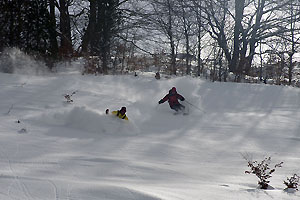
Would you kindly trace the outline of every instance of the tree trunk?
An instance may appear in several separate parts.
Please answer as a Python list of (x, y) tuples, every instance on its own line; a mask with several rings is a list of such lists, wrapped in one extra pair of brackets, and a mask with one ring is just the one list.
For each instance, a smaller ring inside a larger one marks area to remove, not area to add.
[(251, 37), (249, 42), (250, 46), (250, 49), (248, 59), (248, 64), (249, 64), (248, 68), (250, 69), (254, 56), (255, 52), (256, 45), (258, 41), (257, 38), (257, 33), (261, 25), (261, 21), (263, 14), (263, 10), (265, 6), (265, 0), (261, 0), (258, 5), (256, 17), (255, 23), (253, 28)]
[(234, 72), (236, 72), (238, 67), (239, 58), (240, 50), (240, 36), (242, 28), (242, 24), (241, 24), (243, 16), (245, 0), (235, 0), (235, 17), (234, 36), (234, 45), (232, 57), (231, 61), (229, 64), (229, 71)]
[(171, 74), (177, 75), (176, 74), (176, 59), (175, 48), (175, 44), (173, 36), (173, 32), (172, 28), (173, 30), (172, 21), (172, 16), (170, 0), (167, 0), (168, 12), (168, 33), (170, 45), (171, 51)]
[(293, 56), (296, 52), (295, 32), (295, 24), (297, 20), (296, 18), (297, 18), (294, 14), (294, 8), (291, 0), (290, 10), (291, 14), (290, 12), (291, 18), (290, 22), (291, 38), (291, 51), (289, 53), (289, 62), (288, 71), (289, 85), (293, 84), (292, 83), (293, 71)]
[(186, 16), (186, 11), (184, 7), (185, 7), (183, 1), (184, 0), (181, 0), (180, 3), (180, 4), (182, 8), (181, 12), (183, 23), (184, 34), (185, 40), (185, 45), (186, 55), (185, 59), (186, 73), (188, 75), (190, 75), (191, 71), (190, 60), (190, 52), (189, 35), (189, 30), (190, 30), (188, 22), (189, 19)]
[[(200, 1), (199, 8), (195, 8), (197, 9), (196, 13), (198, 30), (197, 35), (198, 41), (197, 50), (198, 48), (197, 61), (197, 76), (200, 76), (201, 73), (203, 73), (203, 71), (201, 57), (201, 37), (202, 19), (201, 17), (202, 13), (202, 9), (201, 7), (202, 1)], [(199, 13), (198, 11), (199, 9)]]
[(57, 58), (58, 48), (57, 36), (56, 31), (56, 26), (55, 9), (55, 4), (54, 0), (50, 0), (49, 2), (50, 10), (50, 28), (49, 26), (50, 42), (51, 43), (50, 45), (51, 47), (50, 48), (51, 54), (53, 58)]
[(190, 57), (189, 42), (189, 37), (187, 29), (185, 29), (186, 46), (186, 74), (189, 75), (190, 75), (191, 71), (190, 61)]
[(61, 47), (60, 45), (61, 54), (68, 57), (71, 56), (73, 50), (71, 36), (70, 17), (69, 13), (68, 8), (69, 7), (66, 1), (67, 0), (59, 0), (60, 22), (60, 35)]
[(83, 37), (82, 42), (82, 52), (83, 54), (87, 54), (90, 50), (90, 53), (94, 54), (97, 52), (95, 46), (97, 43), (95, 38), (96, 38), (100, 37), (96, 34), (95, 36), (96, 19), (96, 15), (97, 7), (96, 0), (89, 0), (90, 2), (90, 12), (88, 25)]

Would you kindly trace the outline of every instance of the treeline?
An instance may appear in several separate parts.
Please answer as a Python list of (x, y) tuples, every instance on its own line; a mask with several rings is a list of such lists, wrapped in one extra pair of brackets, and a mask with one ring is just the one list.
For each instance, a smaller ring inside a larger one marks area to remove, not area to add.
[(38, 53), (45, 54), (48, 52), (46, 51), (56, 52), (57, 50), (50, 41), (51, 41), (52, 36), (55, 40), (57, 38), (51, 34), (56, 34), (56, 26), (51, 26), (51, 16), (48, 10), (48, 1), (46, 0), (33, 1), (33, 0), (26, 1), (14, 0), (2, 0), (0, 3), (0, 48), (2, 49), (5, 47), (18, 47), (21, 49), (28, 51), (34, 51)]
[(153, 0), (12, 0), (1, 0), (0, 5), (0, 51), (7, 47), (17, 47), (28, 53), (38, 55), (50, 62), (49, 66), (55, 62), (61, 60), (79, 57), (86, 57), (86, 73), (107, 73), (155, 66), (157, 70), (164, 71), (170, 74), (207, 75), (213, 80), (227, 80), (229, 74), (234, 74), (236, 82), (248, 76), (257, 77), (261, 80), (270, 78), (278, 80), (278, 84), (283, 78), (288, 84), (292, 84), (295, 73), (295, 54), (299, 51), (300, 0)]

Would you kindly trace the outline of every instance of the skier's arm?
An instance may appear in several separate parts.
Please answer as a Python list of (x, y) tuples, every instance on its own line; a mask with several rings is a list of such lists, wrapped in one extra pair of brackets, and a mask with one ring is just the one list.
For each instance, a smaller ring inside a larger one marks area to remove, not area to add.
[(186, 100), (185, 99), (182, 95), (178, 94), (178, 99), (180, 99), (182, 101)]
[(159, 101), (159, 104), (163, 103), (169, 99), (169, 95), (167, 94), (164, 98)]

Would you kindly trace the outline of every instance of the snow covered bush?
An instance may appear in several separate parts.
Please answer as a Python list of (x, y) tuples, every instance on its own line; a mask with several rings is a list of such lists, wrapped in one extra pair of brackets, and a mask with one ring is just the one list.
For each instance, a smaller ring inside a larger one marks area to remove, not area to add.
[(293, 189), (298, 190), (298, 186), (300, 178), (297, 174), (295, 174), (291, 177), (286, 179), (288, 180), (283, 182), (285, 183), (284, 184), (288, 187), (285, 189), (289, 189), (289, 188)]
[(250, 169), (249, 171), (245, 171), (246, 174), (255, 174), (259, 180), (258, 183), (261, 189), (268, 189), (270, 181), (268, 179), (272, 177), (271, 174), (274, 173), (276, 168), (282, 167), (283, 162), (279, 162), (281, 163), (275, 165), (274, 168), (271, 169), (269, 166), (271, 162), (271, 157), (267, 157), (259, 163), (257, 161), (253, 161), (247, 160), (248, 162), (248, 167), (250, 167)]

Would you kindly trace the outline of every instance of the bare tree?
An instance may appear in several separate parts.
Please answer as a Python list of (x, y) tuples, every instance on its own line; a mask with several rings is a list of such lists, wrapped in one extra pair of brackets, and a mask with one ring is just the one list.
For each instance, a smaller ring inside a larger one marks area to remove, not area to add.
[(193, 0), (193, 10), (196, 15), (196, 19), (197, 29), (196, 34), (197, 32), (197, 53), (198, 51), (197, 58), (197, 74), (199, 77), (202, 72), (203, 74), (203, 68), (201, 56), (202, 47), (201, 46), (202, 43), (201, 42), (203, 34), (202, 31), (203, 24), (202, 15), (202, 1), (204, 0), (196, 1), (198, 0)]
[[(274, 0), (234, 0), (234, 9), (230, 7), (229, 4), (229, 0), (206, 0), (203, 9), (205, 16), (210, 28), (207, 30), (211, 36), (211, 37), (215, 39), (223, 50), (226, 58), (229, 64), (229, 70), (239, 75), (250, 73), (251, 64), (256, 53), (256, 48), (260, 40), (265, 40), (287, 31), (287, 29), (282, 29), (282, 27), (286, 27), (290, 20), (288, 16), (282, 14), (282, 9), (289, 5), (290, 0), (284, 0), (280, 1)], [(230, 27), (232, 23), (234, 27)], [(233, 30), (233, 38), (232, 35), (232, 31), (229, 30)], [(234, 13), (230, 12), (234, 10)]]
[[(151, 0), (149, 4), (150, 7), (145, 16), (145, 18), (148, 22), (148, 26), (152, 27), (147, 29), (149, 30), (158, 33), (156, 34), (161, 34), (160, 43), (164, 46), (164, 42), (165, 40), (169, 47), (170, 57), (170, 66), (169, 66), (171, 74), (176, 74), (177, 69), (176, 68), (176, 58), (178, 42), (178, 37), (176, 34), (176, 30), (178, 22), (177, 16), (176, 16), (174, 11), (175, 1), (173, 0)], [(166, 40), (163, 39), (166, 38)]]
[[(229, 42), (232, 37), (232, 31), (229, 31), (234, 28), (232, 28), (232, 24), (227, 21), (228, 13), (229, 13), (228, 0), (221, 0), (217, 1), (209, 0), (205, 0), (202, 7), (203, 13), (202, 17), (205, 21), (207, 24), (207, 26), (202, 26), (209, 34), (214, 40), (216, 40), (220, 48), (222, 48), (225, 54), (225, 56), (229, 63), (232, 61), (231, 47), (229, 46)], [(230, 70), (233, 71), (233, 69)]]
[(185, 42), (184, 45), (185, 50), (185, 54), (184, 59), (185, 57), (185, 62), (186, 74), (189, 75), (190, 75), (191, 71), (191, 66), (190, 62), (191, 56), (191, 49), (190, 38), (193, 34), (193, 26), (196, 24), (194, 20), (193, 16), (191, 12), (192, 11), (191, 7), (192, 7), (191, 1), (178, 0), (178, 4), (175, 13), (178, 17), (181, 23), (180, 22), (180, 27), (182, 27), (178, 29), (181, 30), (182, 28), (182, 33), (184, 37)]

